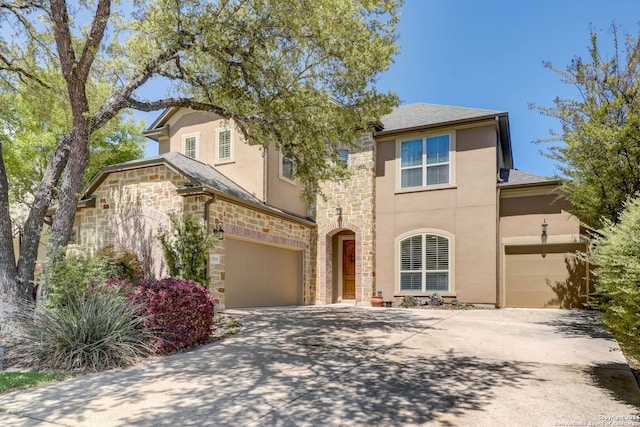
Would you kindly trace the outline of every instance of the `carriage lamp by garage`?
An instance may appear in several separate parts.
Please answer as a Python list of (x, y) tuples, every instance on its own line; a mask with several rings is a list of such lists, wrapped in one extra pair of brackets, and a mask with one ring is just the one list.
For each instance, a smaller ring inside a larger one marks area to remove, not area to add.
[(336, 208), (336, 216), (341, 217), (342, 217), (342, 208), (339, 204)]
[(216, 221), (216, 224), (213, 231), (214, 235), (219, 241), (223, 241), (224, 240), (224, 236), (223, 223), (221, 222)]
[(542, 255), (543, 258), (546, 257), (546, 251), (544, 248), (544, 246), (547, 242), (548, 236), (547, 232), (548, 226), (548, 222), (547, 224), (546, 219), (543, 219), (543, 223), (541, 225), (542, 232), (541, 237), (541, 242), (543, 246)]

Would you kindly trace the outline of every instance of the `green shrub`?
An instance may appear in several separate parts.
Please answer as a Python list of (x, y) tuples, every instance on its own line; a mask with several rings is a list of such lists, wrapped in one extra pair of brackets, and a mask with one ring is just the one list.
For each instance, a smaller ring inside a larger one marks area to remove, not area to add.
[(144, 326), (158, 337), (153, 342), (154, 349), (160, 353), (167, 353), (192, 347), (196, 345), (206, 343), (211, 337), (214, 315), (214, 303), (209, 291), (196, 282), (173, 278), (167, 278), (157, 281), (141, 281), (130, 296), (142, 309), (141, 313), (145, 318)]
[(57, 257), (53, 263), (49, 264), (47, 274), (43, 279), (47, 281), (48, 303), (52, 305), (64, 305), (71, 295), (84, 292), (91, 287), (99, 285), (110, 279), (124, 280), (131, 283), (136, 283), (141, 277), (143, 273), (142, 266), (134, 253), (126, 249), (117, 249), (112, 246), (107, 246), (98, 251), (95, 256), (75, 254), (69, 254)]
[(597, 281), (596, 286), (597, 295), (596, 304), (601, 311), (601, 316), (605, 324), (622, 346), (630, 350), (636, 357), (640, 356), (640, 288), (640, 199), (636, 198), (627, 202), (618, 224), (608, 223), (600, 232), (600, 236), (593, 240), (593, 249), (589, 257), (589, 261), (596, 266), (595, 272)]
[(83, 369), (100, 370), (129, 364), (151, 352), (149, 332), (143, 326), (145, 319), (139, 315), (140, 308), (115, 289), (99, 286), (82, 293), (69, 293), (65, 304), (61, 306), (42, 305), (24, 316), (26, 327), (26, 336), (35, 359), (46, 367), (67, 370)]
[(52, 263), (47, 266), (47, 274), (43, 275), (43, 280), (46, 280), (46, 286), (48, 293), (48, 305), (56, 306), (65, 305), (69, 300), (78, 294), (84, 293), (88, 288), (101, 284), (110, 277), (111, 273), (109, 266), (102, 257), (69, 254), (64, 256), (59, 257)]
[(109, 279), (116, 279), (125, 280), (134, 283), (141, 279), (144, 274), (142, 264), (134, 252), (125, 248), (117, 248), (110, 245), (102, 248), (96, 253), (96, 257), (102, 260), (108, 275)]
[(416, 297), (412, 296), (404, 296), (400, 304), (401, 307), (406, 308), (412, 308), (420, 305), (420, 302)]
[(206, 266), (208, 251), (216, 240), (213, 234), (206, 231), (200, 219), (192, 215), (187, 215), (183, 217), (171, 216), (172, 231), (160, 230), (157, 237), (161, 244), (169, 270), (171, 276), (194, 281), (204, 285), (209, 283)]

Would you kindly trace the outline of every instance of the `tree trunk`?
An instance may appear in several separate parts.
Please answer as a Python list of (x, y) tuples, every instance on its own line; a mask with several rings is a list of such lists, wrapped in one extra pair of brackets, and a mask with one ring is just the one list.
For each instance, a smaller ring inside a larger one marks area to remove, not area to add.
[(67, 163), (69, 152), (76, 132), (72, 132), (64, 137), (58, 146), (51, 161), (46, 168), (43, 178), (37, 189), (31, 209), (23, 230), (23, 236), (18, 263), (18, 294), (24, 299), (28, 301), (32, 299), (34, 272), (42, 229), (47, 211), (53, 199), (55, 188), (58, 184), (62, 173)]
[[(13, 244), (13, 239), (12, 226), (10, 220), (0, 221), (0, 337), (4, 340), (19, 334), (19, 325), (18, 316), (20, 299), (19, 295), (19, 291), (16, 285), (17, 281), (15, 255)], [(10, 219), (9, 206), (9, 201), (8, 182), (4, 162), (2, 155), (2, 147), (0, 143), (0, 218)]]
[[(50, 238), (47, 249), (47, 260), (49, 264), (58, 260), (65, 254), (65, 249), (69, 242), (72, 234), (79, 195), (82, 189), (83, 179), (89, 160), (89, 132), (79, 132), (79, 136), (73, 142), (73, 148), (62, 177), (57, 207), (51, 229)], [(48, 280), (44, 279), (38, 286), (38, 301), (44, 301), (48, 293)]]

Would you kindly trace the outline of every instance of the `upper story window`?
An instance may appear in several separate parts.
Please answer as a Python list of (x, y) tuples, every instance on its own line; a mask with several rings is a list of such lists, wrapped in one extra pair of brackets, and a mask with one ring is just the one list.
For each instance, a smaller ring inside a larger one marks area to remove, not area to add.
[(280, 159), (279, 176), (284, 179), (292, 181), (294, 174), (294, 165), (292, 160), (286, 157), (280, 153)]
[(197, 157), (198, 135), (191, 135), (183, 138), (183, 143), (184, 155), (191, 158), (196, 159)]
[(339, 160), (346, 164), (348, 162), (349, 156), (349, 151), (347, 150), (340, 150), (337, 152), (338, 158)]
[(232, 135), (230, 129), (219, 130), (217, 136), (218, 136), (217, 140), (216, 159), (218, 161), (229, 161), (233, 159)]
[(400, 292), (426, 293), (439, 292), (450, 292), (450, 265), (449, 261), (450, 245), (450, 238), (438, 235), (425, 233), (410, 236), (400, 241)]
[(450, 152), (451, 146), (450, 135), (445, 134), (400, 142), (400, 188), (423, 187), (434, 185), (450, 183)]

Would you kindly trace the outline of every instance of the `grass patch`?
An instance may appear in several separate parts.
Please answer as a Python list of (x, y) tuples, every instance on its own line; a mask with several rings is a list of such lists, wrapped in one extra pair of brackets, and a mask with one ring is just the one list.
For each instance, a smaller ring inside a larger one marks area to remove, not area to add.
[(29, 372), (0, 372), (0, 394), (16, 389), (28, 387), (48, 382), (57, 381), (71, 376), (71, 373), (57, 372), (43, 372), (31, 371)]

